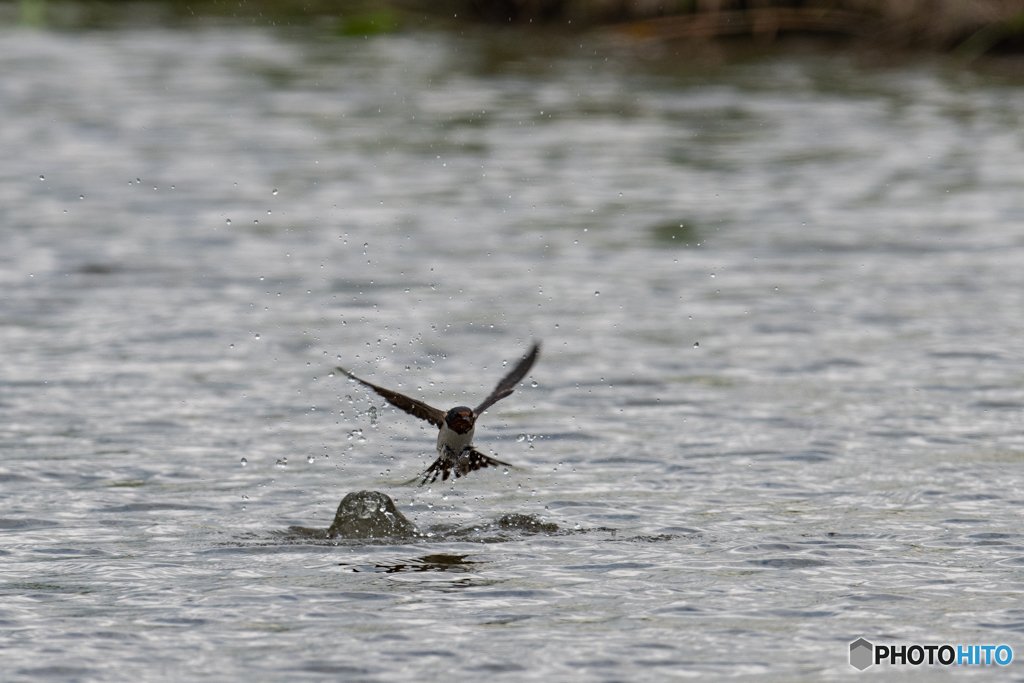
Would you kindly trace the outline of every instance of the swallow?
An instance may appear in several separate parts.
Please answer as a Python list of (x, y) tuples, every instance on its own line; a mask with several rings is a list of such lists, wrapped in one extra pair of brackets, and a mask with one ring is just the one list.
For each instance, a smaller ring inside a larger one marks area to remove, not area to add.
[(476, 422), (483, 413), (495, 403), (512, 394), (517, 384), (525, 377), (539, 356), (540, 345), (536, 342), (526, 355), (497, 385), (488, 397), (474, 409), (464, 406), (457, 406), (445, 412), (418, 400), (376, 385), (360, 378), (340, 366), (336, 370), (371, 389), (391, 404), (416, 417), (426, 421), (440, 429), (436, 446), (440, 456), (424, 472), (419, 485), (436, 481), (439, 475), (444, 482), (453, 474), (456, 479), (473, 471), (492, 466), (512, 466), (507, 463), (479, 452), (472, 444)]

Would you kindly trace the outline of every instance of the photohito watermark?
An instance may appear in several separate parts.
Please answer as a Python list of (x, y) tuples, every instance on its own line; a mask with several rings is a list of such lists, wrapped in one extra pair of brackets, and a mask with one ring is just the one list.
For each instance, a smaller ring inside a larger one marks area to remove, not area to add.
[(1013, 661), (1013, 649), (1007, 645), (965, 645), (873, 644), (862, 637), (850, 644), (850, 665), (862, 671), (873, 665), (903, 666), (938, 665), (1006, 666)]

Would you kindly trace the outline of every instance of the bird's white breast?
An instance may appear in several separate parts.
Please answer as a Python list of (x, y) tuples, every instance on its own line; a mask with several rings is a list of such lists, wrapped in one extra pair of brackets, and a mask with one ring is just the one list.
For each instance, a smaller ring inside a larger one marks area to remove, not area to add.
[(449, 428), (447, 424), (443, 424), (440, 430), (437, 443), (437, 449), (443, 456), (445, 445), (452, 452), (457, 455), (471, 445), (475, 430), (475, 426), (464, 434), (460, 434)]

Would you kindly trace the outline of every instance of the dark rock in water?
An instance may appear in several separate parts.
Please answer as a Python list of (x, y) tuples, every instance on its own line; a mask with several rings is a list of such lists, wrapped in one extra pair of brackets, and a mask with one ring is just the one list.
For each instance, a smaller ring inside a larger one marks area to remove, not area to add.
[(374, 491), (361, 491), (347, 494), (339, 505), (334, 522), (327, 531), (328, 536), (358, 539), (416, 536), (420, 534), (415, 525), (399, 512), (389, 495)]
[(511, 529), (533, 533), (552, 533), (558, 531), (558, 526), (553, 523), (543, 521), (535, 515), (531, 515), (512, 513), (504, 515), (497, 520), (497, 526), (506, 529)]

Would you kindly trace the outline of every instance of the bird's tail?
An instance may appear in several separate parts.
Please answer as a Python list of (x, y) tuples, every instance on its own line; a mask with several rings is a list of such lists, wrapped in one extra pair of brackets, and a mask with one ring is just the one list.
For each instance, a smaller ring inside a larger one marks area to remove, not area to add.
[(446, 481), (452, 474), (457, 479), (473, 471), (490, 467), (512, 467), (510, 464), (479, 452), (473, 448), (466, 448), (454, 462), (441, 455), (420, 475), (405, 483), (410, 484), (420, 478), (419, 486), (429, 483), (434, 483), (440, 475), (442, 481)]

